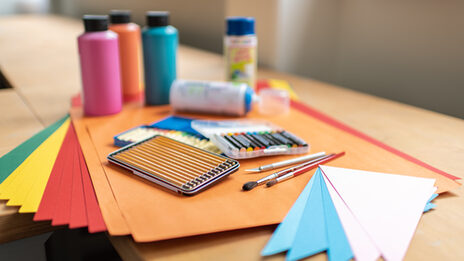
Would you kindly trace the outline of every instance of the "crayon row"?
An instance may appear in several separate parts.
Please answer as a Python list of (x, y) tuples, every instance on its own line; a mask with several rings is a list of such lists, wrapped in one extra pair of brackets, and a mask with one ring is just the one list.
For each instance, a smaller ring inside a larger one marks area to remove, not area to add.
[(269, 148), (269, 147), (285, 145), (290, 148), (306, 147), (309, 145), (299, 138), (290, 133), (286, 131), (272, 131), (270, 132), (253, 132), (231, 133), (227, 133), (220, 135), (223, 141), (224, 141), (236, 149), (243, 152), (246, 151), (246, 152), (257, 151)]
[(124, 146), (134, 142), (138, 142), (151, 137), (155, 135), (159, 135), (171, 138), (178, 141), (188, 144), (201, 149), (215, 153), (220, 154), (222, 153), (212, 142), (207, 139), (201, 139), (197, 137), (181, 131), (159, 129), (155, 128), (139, 127), (128, 131), (115, 137), (115, 141), (116, 145)]

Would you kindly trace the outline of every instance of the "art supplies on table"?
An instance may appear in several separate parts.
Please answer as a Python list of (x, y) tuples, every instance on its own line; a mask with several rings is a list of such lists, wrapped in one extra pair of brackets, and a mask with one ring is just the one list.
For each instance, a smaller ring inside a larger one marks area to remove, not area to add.
[(261, 114), (274, 115), (287, 113), (289, 109), (290, 100), (288, 92), (284, 90), (270, 89), (264, 89), (257, 95), (250, 86), (244, 83), (203, 81), (189, 80), (177, 80), (172, 83), (170, 94), (170, 104), (175, 111), (186, 112), (193, 112), (224, 115), (239, 116), (245, 115), (253, 109), (251, 108), (257, 105)]
[(171, 84), (176, 78), (176, 61), (178, 41), (178, 33), (177, 29), (169, 24), (169, 12), (164, 12), (150, 11), (146, 13), (146, 26), (142, 31), (143, 56), (144, 66), (145, 88), (145, 103), (148, 105), (163, 105), (169, 103), (169, 95)]
[(236, 120), (224, 121), (193, 120), (192, 123), (192, 128), (211, 140), (223, 153), (229, 157), (237, 159), (250, 158), (265, 156), (287, 154), (301, 154), (309, 152), (309, 146), (304, 140), (285, 130), (268, 122), (264, 121)]
[(237, 161), (212, 153), (194, 147), (160, 135), (127, 146), (108, 155), (108, 160), (112, 163), (116, 164), (131, 171), (136, 175), (181, 194), (192, 195), (204, 190), (238, 169), (239, 165)]
[(135, 23), (131, 23), (131, 12), (127, 10), (112, 10), (110, 13), (110, 20), (111, 24), (109, 27), (110, 30), (118, 34), (119, 53), (121, 72), (121, 79), (123, 99), (126, 102), (143, 100), (143, 88), (140, 57), (141, 51), (141, 36), (140, 27)]
[[(288, 199), (296, 199), (311, 177), (310, 173), (286, 181), (271, 189), (256, 189), (245, 193), (241, 189), (241, 185), (247, 182), (253, 174), (245, 174), (239, 170), (212, 188), (204, 191), (193, 197), (183, 197), (174, 195), (133, 177), (125, 169), (109, 164), (106, 156), (115, 149), (111, 145), (114, 137), (108, 135), (116, 130), (123, 131), (150, 121), (167, 119), (170, 113), (165, 107), (126, 107), (123, 113), (97, 120), (83, 117), (80, 108), (73, 108), (71, 112), (85, 156), (99, 200), (102, 204), (102, 213), (110, 235), (131, 235), (136, 242), (146, 242), (239, 229), (269, 225), (280, 223), (294, 201)], [(456, 188), (460, 185), (450, 178), (412, 161), (403, 154), (397, 154), (357, 134), (346, 130), (341, 123), (327, 120), (327, 116), (302, 104), (294, 103), (288, 117), (270, 117), (266, 120), (278, 126), (282, 126), (292, 133), (310, 143), (313, 149), (331, 151), (344, 150), (347, 154), (327, 164), (336, 166), (401, 173), (404, 169), (407, 175), (436, 178), (440, 193)], [(243, 161), (239, 163), (244, 170), (288, 159), (290, 156), (276, 156)], [(248, 118), (259, 118), (253, 110)], [(185, 216), (189, 216), (189, 222), (185, 222)]]
[(167, 130), (155, 128), (148, 126), (142, 125), (144, 126), (139, 126), (114, 136), (114, 145), (119, 147), (123, 147), (135, 142), (138, 142), (157, 135), (165, 136), (170, 138), (193, 146), (213, 153), (220, 154), (222, 153), (217, 146), (206, 138), (200, 138), (194, 135), (190, 134), (186, 132), (173, 130)]
[(122, 108), (122, 98), (120, 74), (120, 67), (118, 43), (118, 36), (115, 32), (108, 30), (108, 16), (96, 15), (84, 15), (83, 19), (85, 28), (85, 32), (78, 37), (78, 44), (83, 91), (84, 111), (85, 115), (94, 116), (108, 115), (120, 112)]
[(254, 88), (257, 71), (257, 38), (255, 32), (255, 19), (252, 17), (226, 17), (226, 35), (224, 39), (224, 49), (226, 65), (226, 78), (228, 81), (243, 82)]

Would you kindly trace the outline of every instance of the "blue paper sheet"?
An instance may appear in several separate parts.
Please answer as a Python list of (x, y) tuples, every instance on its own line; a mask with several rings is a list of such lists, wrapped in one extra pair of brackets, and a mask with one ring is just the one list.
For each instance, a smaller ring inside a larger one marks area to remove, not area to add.
[(427, 212), (436, 207), (436, 204), (432, 203), (427, 203), (424, 209), (424, 213)]
[(329, 192), (326, 185), (325, 181), (322, 177), (321, 173), (319, 173), (321, 182), (322, 194), (324, 209), (328, 239), (328, 248), (327, 252), (329, 260), (351, 260), (354, 256), (340, 220), (333, 203)]
[(328, 242), (326, 225), (320, 181), (321, 177), (319, 170), (313, 175), (314, 182), (304, 210), (292, 245), (287, 255), (287, 260), (292, 261), (297, 260), (325, 251), (328, 247)]
[(312, 178), (308, 183), (294, 204), (289, 212), (284, 219), (279, 225), (276, 229), (268, 243), (262, 251), (261, 253), (263, 256), (267, 256), (275, 254), (289, 250), (294, 240), (301, 218), (303, 212), (308, 198), (311, 191), (311, 187), (313, 186), (314, 178)]
[(327, 251), (329, 260), (334, 261), (341, 260), (345, 261), (354, 257), (337, 214), (329, 193), (322, 177), (321, 171), (318, 169), (293, 206), (283, 221), (277, 228), (270, 240), (261, 253), (265, 256), (287, 251), (287, 260), (293, 261), (325, 251)]
[(204, 136), (199, 133), (191, 127), (191, 123), (193, 119), (181, 117), (174, 116), (170, 116), (160, 121), (154, 123), (149, 126), (152, 127), (161, 129), (174, 130), (187, 132), (200, 138), (205, 138)]
[(432, 201), (439, 195), (436, 193), (431, 196), (431, 197), (428, 201), (424, 209), (424, 213), (427, 212), (436, 207), (436, 204), (430, 202)]

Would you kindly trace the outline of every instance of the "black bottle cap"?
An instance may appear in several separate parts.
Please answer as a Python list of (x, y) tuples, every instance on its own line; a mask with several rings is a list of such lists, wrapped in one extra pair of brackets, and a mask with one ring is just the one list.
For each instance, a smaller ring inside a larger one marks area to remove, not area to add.
[(169, 25), (169, 12), (165, 11), (148, 11), (146, 14), (146, 22), (148, 27), (154, 27), (165, 26)]
[(110, 13), (110, 23), (113, 24), (121, 24), (130, 23), (131, 21), (131, 11), (127, 10), (111, 10)]
[(108, 30), (108, 16), (106, 15), (84, 15), (83, 18), (85, 32), (91, 32), (104, 31)]

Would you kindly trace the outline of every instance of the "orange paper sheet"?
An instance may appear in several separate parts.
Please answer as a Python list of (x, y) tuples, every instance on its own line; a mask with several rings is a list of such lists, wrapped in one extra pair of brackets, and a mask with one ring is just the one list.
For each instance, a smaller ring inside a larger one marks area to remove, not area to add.
[[(116, 115), (97, 118), (82, 118), (80, 110), (76, 109), (72, 112), (79, 138), (93, 179), (97, 176), (92, 174), (95, 168), (103, 166), (103, 170), (97, 169), (99, 182), (103, 183), (103, 175), (105, 174), (112, 191), (99, 195), (99, 201), (109, 200), (114, 204), (112, 208), (113, 212), (104, 214), (105, 221), (111, 234), (112, 229), (121, 228), (121, 223), (125, 223), (136, 241), (145, 242), (260, 226), (279, 223), (284, 217), (314, 172), (297, 177), (270, 188), (260, 187), (245, 193), (240, 189), (245, 182), (258, 179), (270, 173), (248, 174), (243, 170), (286, 159), (293, 156), (278, 156), (247, 160), (240, 160), (240, 170), (213, 187), (193, 197), (181, 196), (165, 190), (128, 172), (107, 162), (106, 156), (117, 148), (112, 145), (112, 137), (116, 134), (138, 125), (154, 122), (171, 114), (168, 106), (156, 107), (144, 107), (132, 105)], [(346, 155), (328, 164), (333, 166), (389, 173), (400, 173), (407, 175), (435, 178), (440, 193), (455, 188), (460, 185), (452, 180), (372, 144), (367, 141), (311, 117), (299, 111), (292, 109), (289, 115), (270, 118), (264, 118), (299, 136), (311, 144), (311, 152), (325, 151), (330, 152), (346, 151)], [(263, 118), (256, 113), (251, 113), (247, 118)], [(190, 117), (207, 118), (199, 115), (184, 115)], [(126, 223), (119, 220), (122, 216)], [(94, 182), (97, 191), (99, 185)], [(82, 143), (81, 138), (86, 141)]]

